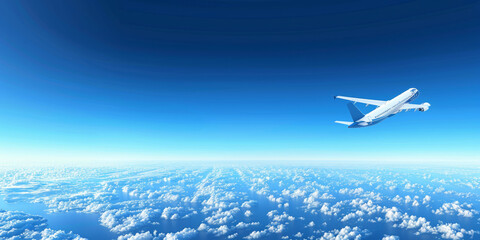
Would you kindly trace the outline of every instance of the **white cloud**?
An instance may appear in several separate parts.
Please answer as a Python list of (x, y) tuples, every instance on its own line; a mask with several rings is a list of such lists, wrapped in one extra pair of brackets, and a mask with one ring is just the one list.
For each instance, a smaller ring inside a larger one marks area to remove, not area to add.
[(197, 229), (199, 231), (204, 231), (209, 229), (209, 226), (204, 223), (201, 223)]
[(322, 213), (326, 215), (334, 215), (336, 216), (340, 211), (340, 209), (334, 206), (330, 207), (330, 204), (328, 203), (324, 203), (320, 209), (321, 213)]
[(399, 240), (400, 238), (398, 236), (392, 235), (386, 235), (381, 239), (384, 240)]
[(104, 212), (101, 216), (100, 219), (101, 224), (111, 229), (111, 231), (118, 233), (122, 233), (127, 232), (133, 229), (141, 227), (145, 225), (150, 224), (150, 220), (160, 215), (160, 211), (156, 209), (146, 208), (136, 214), (124, 209), (116, 210), (112, 210)]
[(323, 240), (352, 240), (350, 239), (358, 240), (362, 238), (362, 234), (367, 234), (367, 231), (362, 231), (360, 228), (356, 227), (345, 226), (345, 227), (339, 230), (336, 229), (325, 233), (323, 235), (320, 239)]
[(428, 195), (426, 195), (423, 199), (422, 203), (425, 204), (429, 203), (431, 201), (431, 197)]
[(135, 235), (131, 234), (129, 234), (123, 235), (118, 237), (117, 240), (150, 240), (154, 239), (154, 236), (149, 232), (146, 232), (142, 233), (136, 233)]
[(430, 223), (429, 221), (428, 223), (424, 217), (417, 217), (412, 215), (410, 216), (404, 216), (404, 218), (400, 224), (398, 226), (402, 228), (406, 228), (408, 229), (412, 228), (425, 227), (429, 227)]
[(229, 210), (223, 211), (221, 209), (213, 213), (213, 215), (208, 217), (205, 219), (209, 224), (214, 225), (221, 225), (233, 220), (233, 216), (240, 211), (240, 209), (236, 207), (234, 208)]
[(178, 217), (178, 212), (183, 209), (180, 207), (165, 207), (162, 212), (161, 217), (168, 220), (169, 219), (177, 219)]
[(260, 224), (259, 222), (255, 222), (247, 223), (241, 222), (237, 224), (236, 227), (236, 228), (240, 229), (245, 228), (252, 226), (256, 226)]
[(465, 229), (461, 228), (459, 224), (442, 224), (436, 227), (436, 228), (439, 234), (441, 234), (441, 237), (445, 239), (459, 240), (464, 238), (466, 234), (469, 235), (473, 236), (474, 232), (473, 230), (467, 231)]
[(234, 239), (238, 237), (238, 233), (233, 233), (235, 234), (228, 235), (227, 238), (228, 239)]
[[(334, 222), (368, 224), (385, 222), (401, 231), (408, 231), (434, 238), (454, 239), (471, 238), (476, 231), (463, 229), (459, 224), (438, 222), (438, 216), (429, 220), (430, 215), (416, 216), (411, 214), (428, 211), (440, 215), (448, 215), (449, 221), (461, 223), (478, 218), (478, 210), (474, 190), (480, 186), (467, 171), (453, 178), (438, 172), (430, 175), (429, 170), (418, 172), (398, 171), (394, 169), (378, 171), (353, 171), (346, 169), (330, 169), (258, 167), (242, 166), (243, 167), (196, 168), (120, 169), (59, 170), (31, 171), (20, 170), (7, 173), (0, 181), (6, 200), (26, 200), (45, 205), (50, 212), (78, 212), (98, 214), (100, 224), (121, 235), (119, 240), (148, 239), (162, 239), (167, 237), (166, 233), (161, 234), (145, 231), (151, 229), (165, 229), (158, 226), (164, 222), (180, 224), (187, 229), (195, 229), (210, 238), (217, 236), (228, 239), (245, 237), (253, 239), (257, 237), (265, 239), (279, 233), (290, 235), (277, 237), (293, 239), (298, 230), (305, 239), (335, 237), (350, 239), (365, 235), (361, 230), (355, 235), (355, 228), (342, 229), (353, 234), (340, 234), (341, 230), (332, 230), (333, 226), (339, 226)], [(43, 233), (52, 236), (60, 236), (67, 233), (52, 230), (45, 226), (43, 230), (16, 230), (20, 236), (39, 236)], [(440, 200), (446, 193), (451, 202), (432, 209), (438, 202), (431, 199), (436, 193)], [(180, 238), (184, 235), (170, 232), (168, 238)], [(385, 240), (398, 239), (390, 235), (384, 235)], [(299, 209), (303, 211), (302, 215), (295, 215)], [(196, 214), (195, 219), (183, 220)], [(468, 200), (475, 204), (459, 203)], [(321, 223), (310, 221), (321, 218)], [(0, 173), (6, 172), (0, 168)], [(167, 228), (167, 232), (174, 231)]]
[(395, 206), (391, 208), (387, 208), (382, 211), (385, 212), (385, 220), (388, 222), (394, 222), (400, 220), (400, 219), (402, 215)]
[(251, 232), (248, 236), (245, 237), (245, 239), (258, 239), (266, 235), (268, 233), (264, 230), (262, 231), (255, 231)]
[(438, 209), (432, 212), (438, 215), (444, 215), (442, 214), (452, 215), (457, 214), (458, 216), (467, 217), (473, 217), (473, 215), (478, 212), (472, 209), (466, 209), (463, 207), (470, 208), (471, 208), (471, 204), (465, 204), (467, 203), (461, 204), (457, 201), (450, 203), (445, 203)]
[(165, 237), (164, 236), (164, 240), (180, 240), (193, 238), (197, 233), (198, 232), (194, 229), (188, 228), (184, 228), (182, 231), (174, 233), (167, 233)]
[(0, 238), (8, 240), (25, 239), (55, 240), (69, 239), (70, 240), (86, 240), (78, 235), (71, 232), (66, 232), (59, 230), (53, 230), (47, 227), (47, 221), (43, 218), (39, 216), (34, 216), (26, 214), (21, 212), (13, 211), (8, 211), (0, 210)]

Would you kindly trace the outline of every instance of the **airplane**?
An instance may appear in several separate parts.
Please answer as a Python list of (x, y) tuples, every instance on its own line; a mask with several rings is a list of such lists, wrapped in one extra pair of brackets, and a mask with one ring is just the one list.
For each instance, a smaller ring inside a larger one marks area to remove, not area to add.
[[(348, 128), (357, 128), (371, 126), (376, 124), (404, 110), (407, 111), (411, 109), (415, 111), (418, 110), (422, 112), (427, 111), (431, 105), (427, 102), (420, 104), (411, 104), (409, 103), (419, 95), (419, 91), (415, 88), (411, 88), (392, 99), (387, 101), (375, 100), (358, 98), (341, 96), (334, 96), (334, 99), (341, 99), (350, 101), (347, 105), (351, 115), (353, 122), (343, 121), (334, 121), (336, 123), (348, 125)], [(378, 106), (376, 109), (364, 115), (354, 104), (358, 102), (363, 103), (367, 105), (373, 105)]]

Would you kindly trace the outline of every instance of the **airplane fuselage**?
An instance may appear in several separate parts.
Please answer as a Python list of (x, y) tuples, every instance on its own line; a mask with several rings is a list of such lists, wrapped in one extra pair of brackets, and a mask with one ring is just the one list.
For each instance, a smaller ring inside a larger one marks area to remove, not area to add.
[(410, 102), (416, 98), (419, 94), (418, 90), (414, 88), (411, 88), (406, 91), (376, 108), (376, 109), (370, 112), (363, 117), (359, 119), (349, 126), (349, 128), (354, 128), (365, 127), (373, 125), (378, 123), (385, 119), (394, 115), (401, 111), (402, 106)]

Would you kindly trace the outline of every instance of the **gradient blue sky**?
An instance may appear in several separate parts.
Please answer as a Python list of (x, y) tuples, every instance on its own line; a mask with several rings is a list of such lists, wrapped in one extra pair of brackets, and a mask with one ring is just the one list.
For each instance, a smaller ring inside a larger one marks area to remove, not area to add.
[[(480, 116), (480, 1), (247, 1), (101, 1), (59, 1), (1, 1), (0, 9), (0, 160), (5, 164), (15, 162), (52, 162), (171, 160), (345, 160), (418, 161), (477, 162), (480, 157), (478, 120)], [(375, 126), (361, 129), (349, 129), (332, 121), (351, 119), (344, 102), (332, 99), (333, 94), (378, 99), (389, 99), (411, 87), (419, 89), (420, 95), (415, 102), (429, 102), (433, 105), (428, 112), (402, 113)]]

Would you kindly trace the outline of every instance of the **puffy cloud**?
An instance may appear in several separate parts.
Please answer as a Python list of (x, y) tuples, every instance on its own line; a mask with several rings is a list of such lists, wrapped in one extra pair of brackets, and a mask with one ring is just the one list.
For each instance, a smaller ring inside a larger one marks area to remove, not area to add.
[(237, 224), (236, 227), (236, 228), (240, 229), (249, 227), (250, 226), (256, 226), (260, 224), (259, 222), (255, 222), (247, 223), (241, 222)]
[(292, 198), (300, 198), (305, 196), (306, 192), (305, 190), (299, 189), (294, 190), (293, 192), (289, 190), (284, 189), (283, 191), (282, 189), (282, 195), (291, 197)]
[(174, 233), (167, 233), (165, 237), (164, 236), (164, 240), (177, 240), (190, 239), (194, 237), (197, 233), (198, 232), (194, 229), (188, 228), (184, 228), (182, 231)]
[(463, 207), (470, 208), (471, 208), (471, 204), (465, 204), (467, 203), (461, 204), (457, 201), (450, 203), (445, 203), (438, 209), (432, 212), (439, 215), (441, 215), (445, 214), (452, 215), (457, 214), (458, 216), (467, 217), (473, 217), (473, 214), (478, 212), (477, 211), (463, 208)]
[(229, 229), (227, 225), (223, 225), (216, 228), (210, 228), (209, 231), (210, 232), (217, 236), (219, 236), (224, 235), (228, 233)]
[(430, 202), (431, 201), (431, 197), (428, 195), (427, 195), (423, 198), (422, 203), (425, 204), (426, 204)]
[(241, 207), (244, 208), (251, 208), (254, 203), (255, 205), (256, 201), (252, 200), (248, 200), (250, 201), (246, 201), (242, 203)]
[(343, 222), (347, 221), (354, 218), (363, 216), (365, 214), (361, 211), (356, 210), (358, 211), (354, 212), (352, 212), (344, 216), (341, 220)]
[(406, 213), (402, 217), (402, 222), (399, 224), (395, 224), (394, 226), (402, 228), (411, 229), (418, 229), (417, 234), (423, 234), (427, 233), (432, 234), (439, 234), (442, 238), (447, 239), (455, 239), (453, 240), (463, 239), (465, 235), (473, 236), (475, 232), (474, 230), (466, 230), (460, 227), (459, 223), (454, 223), (440, 224), (436, 226), (431, 226), (431, 223), (423, 217), (419, 217), (411, 215), (410, 217)]
[(235, 234), (228, 235), (227, 238), (228, 239), (234, 239), (238, 237), (238, 233), (233, 233)]
[(345, 188), (343, 188), (339, 190), (339, 193), (342, 194), (359, 195), (363, 193), (364, 193), (364, 189), (362, 188), (351, 189)]
[(402, 197), (401, 197), (398, 195), (397, 195), (391, 200), (398, 203), (401, 203), (402, 201)]
[(13, 211), (8, 211), (0, 210), (0, 238), (8, 240), (25, 239), (55, 240), (61, 240), (65, 239), (70, 240), (86, 240), (78, 235), (71, 232), (66, 232), (59, 230), (53, 230), (47, 227), (47, 221), (43, 218), (39, 216), (34, 216), (26, 214), (21, 212)]
[(201, 223), (197, 229), (198, 231), (202, 231), (210, 229), (209, 228), (209, 226), (204, 223)]
[(289, 215), (285, 212), (284, 212), (281, 214), (274, 214), (277, 213), (272, 211), (267, 214), (271, 219), (272, 217), (272, 222), (279, 222), (288, 221), (286, 220), (291, 221), (295, 220), (295, 217)]
[(442, 224), (436, 227), (436, 231), (440, 234), (442, 238), (447, 239), (451, 239), (455, 240), (462, 239), (466, 236), (464, 235), (469, 235), (473, 236), (474, 232), (473, 230), (468, 231), (462, 228), (460, 228), (460, 225), (455, 223), (456, 224)]
[(273, 233), (282, 233), (285, 229), (285, 225), (283, 224), (278, 224), (268, 227), (268, 232)]
[(336, 216), (340, 211), (341, 210), (334, 205), (331, 208), (329, 203), (324, 203), (320, 209), (321, 213), (325, 214), (326, 215), (334, 215)]
[(100, 216), (100, 220), (101, 224), (111, 229), (111, 231), (118, 233), (122, 233), (127, 232), (145, 225), (150, 224), (150, 220), (160, 215), (161, 215), (160, 211), (157, 209), (146, 208), (135, 214), (129, 211), (124, 209), (114, 210), (110, 210), (105, 212)]
[(335, 229), (335, 230), (324, 233), (322, 237), (319, 239), (324, 240), (349, 240), (351, 239), (358, 240), (362, 238), (362, 234), (366, 235), (368, 232), (365, 230), (361, 230), (360, 228), (356, 227), (345, 226), (345, 227), (339, 230)]
[(391, 208), (387, 208), (382, 211), (385, 212), (385, 220), (388, 222), (394, 222), (400, 220), (400, 219), (402, 215), (395, 206)]
[(212, 216), (206, 218), (206, 220), (209, 224), (214, 225), (221, 225), (233, 220), (233, 216), (241, 210), (237, 207), (232, 209), (224, 211), (220, 210), (214, 212)]
[(182, 211), (182, 207), (165, 207), (162, 212), (161, 217), (168, 220), (169, 219), (177, 219), (178, 217), (178, 213), (181, 209)]
[(251, 232), (248, 236), (245, 237), (245, 239), (258, 239), (266, 235), (267, 233), (268, 232), (264, 230), (262, 231), (255, 231)]
[(142, 233), (136, 233), (135, 235), (131, 234), (129, 234), (123, 235), (118, 237), (117, 240), (150, 240), (154, 239), (154, 236), (149, 232), (146, 232)]
[(426, 221), (427, 220), (423, 217), (417, 217), (412, 215), (410, 216), (404, 216), (404, 218), (402, 221), (398, 226), (402, 228), (403, 228), (411, 229), (409, 228), (427, 227), (427, 229), (430, 225), (430, 223)]
[(399, 240), (400, 238), (398, 236), (392, 235), (386, 235), (381, 239), (384, 240)]
[[(247, 239), (277, 237), (284, 239), (295, 239), (295, 234), (299, 231), (305, 239), (327, 238), (334, 239), (353, 239), (367, 234), (359, 229), (383, 221), (402, 231), (408, 231), (434, 238), (454, 239), (471, 238), (476, 231), (463, 229), (459, 224), (441, 222), (446, 214), (450, 221), (463, 223), (464, 217), (474, 218), (478, 213), (478, 201), (475, 197), (479, 186), (477, 175), (464, 172), (453, 178), (448, 174), (431, 170), (420, 171), (374, 170), (363, 170), (281, 167), (258, 167), (242, 166), (238, 167), (198, 168), (177, 168), (111, 169), (42, 170), (37, 171), (23, 170), (7, 171), (0, 168), (0, 182), (6, 201), (29, 201), (45, 205), (52, 214), (60, 212), (73, 212), (94, 213), (99, 216), (99, 223), (120, 235), (119, 240), (178, 238), (185, 236), (167, 228), (169, 234), (146, 231), (153, 229), (164, 229), (172, 223), (194, 233), (198, 231), (210, 238), (238, 239), (246, 236)], [(13, 231), (15, 236), (41, 238), (42, 234), (53, 236), (71, 235), (64, 232), (51, 230), (45, 225), (37, 230), (17, 228)], [(440, 200), (445, 194), (451, 202), (432, 209), (435, 215), (415, 216), (411, 214), (432, 211), (431, 205), (437, 207), (430, 197), (436, 194)], [(354, 220), (358, 228), (332, 230), (340, 223), (353, 223)], [(316, 224), (310, 220), (323, 218), (322, 223)], [(399, 239), (386, 234), (384, 240)], [(188, 222), (183, 219), (197, 215)], [(460, 203), (469, 200), (472, 204)], [(304, 212), (297, 216), (299, 210)]]

